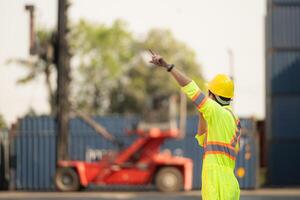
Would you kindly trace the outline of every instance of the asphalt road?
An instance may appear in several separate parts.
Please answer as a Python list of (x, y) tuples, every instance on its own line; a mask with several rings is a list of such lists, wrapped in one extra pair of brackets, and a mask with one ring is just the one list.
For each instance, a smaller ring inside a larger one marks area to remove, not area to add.
[[(154, 199), (163, 200), (201, 200), (200, 191), (184, 192), (168, 194), (156, 192), (99, 192), (92, 191), (88, 192), (69, 193), (47, 192), (44, 193), (40, 192), (0, 192), (0, 200), (5, 200), (35, 200), (39, 199), (48, 200), (156, 200)], [(241, 200), (300, 200), (300, 189), (294, 189), (290, 190), (259, 190), (242, 192)]]

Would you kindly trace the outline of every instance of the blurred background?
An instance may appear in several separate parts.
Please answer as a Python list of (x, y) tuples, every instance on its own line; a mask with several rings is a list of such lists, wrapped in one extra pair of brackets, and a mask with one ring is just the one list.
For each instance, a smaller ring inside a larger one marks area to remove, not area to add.
[[(2, 0), (0, 4), (1, 18), (0, 47), (0, 88), (3, 92), (0, 98), (0, 125), (1, 131), (0, 166), (1, 190), (52, 191), (58, 190), (71, 191), (79, 189), (94, 190), (166, 190), (158, 180), (165, 175), (162, 169), (177, 170), (179, 174), (171, 185), (170, 191), (185, 190), (198, 190), (201, 186), (202, 151), (194, 138), (197, 128), (198, 118), (196, 110), (180, 91), (175, 81), (160, 69), (156, 69), (148, 63), (151, 57), (147, 49), (157, 52), (196, 81), (200, 88), (206, 91), (205, 84), (217, 73), (229, 74), (235, 82), (235, 93), (233, 108), (240, 118), (242, 126), (241, 150), (238, 156), (235, 172), (242, 189), (250, 190), (262, 188), (293, 187), (300, 185), (299, 160), (300, 140), (300, 130), (298, 125), (300, 108), (300, 82), (298, 76), (300, 72), (300, 0), (229, 0), (225, 1), (189, 0), (142, 1), (100, 0)], [(84, 165), (87, 172), (80, 172), (78, 165)], [(156, 161), (162, 155), (164, 162)], [(109, 168), (109, 174), (101, 173)], [(132, 176), (141, 177), (133, 180)]]

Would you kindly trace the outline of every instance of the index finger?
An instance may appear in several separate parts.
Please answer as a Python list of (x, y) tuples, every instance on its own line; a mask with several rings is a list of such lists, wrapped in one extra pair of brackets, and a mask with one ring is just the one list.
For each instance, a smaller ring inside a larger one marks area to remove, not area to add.
[(153, 51), (150, 49), (148, 49), (150, 53), (154, 56), (155, 55)]

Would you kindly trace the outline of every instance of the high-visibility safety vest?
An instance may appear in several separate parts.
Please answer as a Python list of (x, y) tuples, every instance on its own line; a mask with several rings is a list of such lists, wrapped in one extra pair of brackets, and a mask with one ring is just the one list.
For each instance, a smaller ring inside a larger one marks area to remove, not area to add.
[(209, 98), (202, 92), (194, 81), (193, 81), (188, 84), (182, 88), (183, 92), (191, 99), (197, 108), (202, 114), (207, 123), (207, 132), (201, 135), (196, 134), (196, 138), (199, 144), (204, 147), (204, 151), (203, 164), (209, 164), (218, 165), (228, 167), (234, 170), (236, 157), (239, 150), (240, 128), (240, 123), (237, 117), (233, 113), (230, 106), (221, 106), (215, 101)]

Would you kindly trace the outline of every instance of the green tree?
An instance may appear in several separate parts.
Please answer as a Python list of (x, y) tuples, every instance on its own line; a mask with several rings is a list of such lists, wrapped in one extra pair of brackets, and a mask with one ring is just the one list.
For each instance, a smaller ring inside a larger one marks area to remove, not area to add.
[[(111, 93), (111, 112), (135, 112), (148, 114), (154, 111), (160, 116), (167, 115), (168, 113), (168, 98), (172, 95), (179, 94), (178, 86), (170, 77), (166, 72), (161, 69), (150, 69), (148, 61), (150, 58), (149, 52), (146, 50), (150, 48), (160, 53), (168, 61), (173, 63), (185, 72), (199, 84), (201, 88), (204, 88), (203, 79), (201, 73), (200, 66), (196, 61), (196, 56), (194, 51), (182, 42), (176, 39), (169, 30), (154, 29), (149, 31), (146, 37), (141, 41), (139, 41), (139, 48), (135, 60), (137, 61), (127, 72), (126, 76), (128, 80), (126, 83), (120, 83), (117, 89)], [(189, 104), (189, 108), (192, 108), (191, 104)], [(149, 57), (145, 59), (144, 57)]]
[(0, 114), (0, 129), (7, 128), (7, 125), (4, 118), (2, 114)]
[(100, 114), (107, 113), (109, 109), (111, 100), (110, 95), (111, 91), (119, 85), (117, 83), (124, 82), (126, 78), (124, 75), (134, 61), (135, 53), (136, 51), (135, 42), (131, 33), (126, 28), (126, 24), (122, 21), (117, 20), (110, 26), (100, 24), (94, 24), (83, 21), (74, 26), (71, 36), (71, 44), (72, 52), (78, 59), (78, 71), (80, 77), (76, 84), (78, 87), (74, 86), (75, 94), (73, 103), (80, 109), (93, 114)]
[(171, 81), (169, 75), (160, 69), (151, 69), (148, 60), (151, 58), (147, 49), (150, 48), (160, 53), (169, 61), (176, 64), (176, 67), (183, 69), (190, 76), (203, 88), (203, 79), (201, 73), (200, 66), (196, 61), (195, 52), (189, 47), (182, 42), (176, 39), (169, 30), (154, 29), (149, 31), (143, 39), (136, 38), (128, 31), (124, 22), (117, 20), (111, 26), (95, 24), (83, 21), (74, 26), (71, 37), (73, 53), (77, 59), (79, 79), (75, 86), (74, 100), (74, 104), (80, 109), (93, 114), (116, 113), (148, 113), (154, 111), (162, 115), (167, 113), (168, 97), (174, 94), (179, 94), (179, 90), (177, 84), (173, 81)]
[[(143, 38), (137, 38), (127, 29), (127, 25), (124, 21), (117, 20), (111, 25), (97, 24), (91, 23), (82, 20), (73, 26), (69, 39), (73, 56), (72, 62), (73, 74), (74, 79), (72, 85), (72, 103), (79, 109), (92, 114), (121, 113), (147, 113), (154, 111), (160, 114), (165, 114), (169, 96), (180, 93), (177, 84), (161, 69), (152, 69), (148, 62), (150, 55), (147, 49), (152, 49), (160, 53), (167, 60), (175, 64), (190, 76), (203, 88), (203, 79), (201, 73), (200, 66), (196, 61), (195, 52), (189, 47), (182, 42), (175, 38), (169, 30), (154, 29), (149, 31)], [(56, 106), (55, 101), (56, 88), (53, 88), (50, 78), (52, 73), (56, 71), (54, 63), (53, 32), (45, 30), (41, 30), (37, 32), (38, 44), (38, 55), (34, 61), (22, 60), (16, 60), (28, 69), (28, 74), (20, 79), (18, 83), (26, 83), (34, 79), (39, 76), (45, 76), (45, 83), (47, 87), (49, 96), (49, 101), (52, 113), (55, 113)]]

